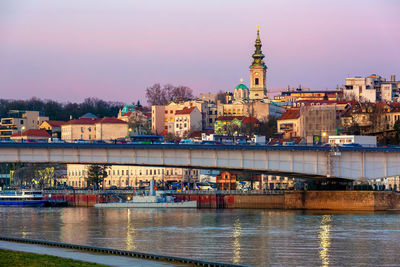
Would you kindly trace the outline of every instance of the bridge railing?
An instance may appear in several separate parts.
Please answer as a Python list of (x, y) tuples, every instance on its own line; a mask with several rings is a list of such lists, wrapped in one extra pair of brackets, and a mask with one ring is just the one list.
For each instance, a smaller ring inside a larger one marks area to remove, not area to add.
[[(246, 191), (240, 190), (190, 190), (182, 191), (170, 190), (166, 190), (166, 194), (185, 195), (189, 194), (192, 195), (198, 195), (221, 194), (238, 194), (261, 195), (275, 195), (284, 194), (284, 190), (250, 190)], [(122, 194), (132, 194), (141, 195), (150, 193), (148, 190), (82, 190), (76, 189), (78, 190), (44, 190), (44, 194), (55, 194), (55, 195), (59, 194), (63, 195), (74, 194), (91, 195)]]
[(180, 191), (180, 192), (172, 190), (168, 192), (171, 194), (183, 195), (190, 194), (196, 195), (217, 194), (241, 194), (260, 195), (277, 195), (284, 194), (284, 190), (251, 190), (247, 191), (239, 190), (192, 190)]

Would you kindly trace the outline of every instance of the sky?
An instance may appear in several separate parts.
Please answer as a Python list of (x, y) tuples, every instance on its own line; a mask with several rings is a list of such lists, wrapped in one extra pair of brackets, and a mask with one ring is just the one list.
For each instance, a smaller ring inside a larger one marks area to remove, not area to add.
[(249, 85), (249, 68), (258, 24), (267, 68), (267, 87), (271, 90), (301, 85), (315, 90), (332, 89), (342, 85), (346, 77), (365, 76), (375, 73), (387, 78), (394, 73), (400, 80), (400, 0), (292, 0), (267, 1), (245, 0), (204, 0), (200, 1), (176, 0), (155, 0), (139, 1), (117, 0), (0, 0), (0, 98), (13, 99), (26, 99), (36, 97), (64, 102), (79, 102), (88, 97), (96, 97), (104, 100), (131, 103), (140, 100), (145, 103), (145, 88), (156, 83), (190, 86), (195, 94), (221, 91), (232, 91), (242, 77), (245, 84)]

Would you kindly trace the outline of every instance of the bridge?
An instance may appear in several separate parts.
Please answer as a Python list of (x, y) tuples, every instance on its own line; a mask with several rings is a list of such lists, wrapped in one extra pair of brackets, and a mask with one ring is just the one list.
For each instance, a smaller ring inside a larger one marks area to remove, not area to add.
[(335, 148), (314, 146), (283, 146), (195, 145), (155, 144), (96, 144), (48, 143), (0, 143), (0, 162), (56, 163), (128, 165), (212, 169), (233, 170), (254, 172), (284, 176), (304, 178), (338, 178), (354, 180), (366, 180), (400, 175), (400, 148), (339, 147)]

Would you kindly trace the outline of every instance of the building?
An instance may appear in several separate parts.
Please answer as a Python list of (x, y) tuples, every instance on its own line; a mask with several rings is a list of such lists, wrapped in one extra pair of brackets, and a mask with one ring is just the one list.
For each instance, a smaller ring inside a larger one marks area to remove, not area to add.
[(257, 29), (257, 37), (255, 43), (255, 51), (252, 56), (253, 60), (250, 66), (250, 81), (249, 100), (261, 100), (267, 98), (266, 81), (266, 73), (267, 67), (263, 59), (266, 56), (262, 53), (261, 49), (262, 45), (259, 34), (259, 29)]
[(376, 74), (371, 75), (366, 77), (355, 76), (357, 77), (346, 78), (344, 88), (343, 90), (345, 99), (353, 99), (357, 101), (374, 103), (379, 102), (388, 102), (397, 101), (399, 96), (400, 81), (395, 81), (395, 75), (391, 75), (390, 81), (386, 81), (386, 79)]
[(134, 111), (123, 112), (119, 111), (118, 119), (127, 122), (129, 126), (128, 131), (130, 136), (148, 134), (151, 132), (151, 117), (152, 117), (150, 112), (143, 112), (138, 110), (134, 110)]
[[(107, 170), (107, 176), (104, 180), (103, 185), (105, 189), (115, 185), (118, 188), (123, 188), (129, 186), (137, 188), (149, 185), (151, 180), (155, 180), (156, 184), (160, 185), (165, 184), (165, 185), (173, 183), (194, 183), (199, 181), (200, 170), (194, 170), (175, 168), (153, 167), (149, 166), (111, 165)], [(78, 164), (67, 164), (67, 177), (66, 184), (78, 188), (84, 188), (88, 186), (87, 181), (87, 171), (88, 165)]]
[(90, 141), (97, 140), (102, 140), (107, 141), (119, 139), (123, 138), (124, 140), (128, 135), (128, 123), (124, 121), (114, 118), (106, 117), (101, 119), (95, 118), (83, 118), (72, 120), (61, 126), (62, 127), (61, 134), (61, 139), (68, 142), (72, 142), (78, 139)]
[(328, 136), (333, 135), (337, 135), (338, 125), (336, 105), (323, 105), (321, 106), (304, 106), (300, 108), (300, 137), (304, 138), (309, 143), (314, 143), (315, 139), (319, 141), (317, 142), (328, 143)]
[(12, 134), (11, 139), (12, 140), (20, 142), (28, 140), (45, 141), (47, 142), (48, 140), (51, 136), (46, 130), (38, 129), (30, 129), (20, 133), (16, 133)]
[(307, 101), (336, 101), (342, 97), (342, 92), (339, 90), (316, 90), (312, 91), (310, 90), (306, 90), (302, 88), (298, 88), (296, 89), (289, 89), (286, 91), (282, 91), (280, 95), (274, 97), (274, 100), (280, 102), (288, 103), (288, 105), (294, 105), (296, 102), (304, 100)]
[(218, 105), (217, 110), (218, 116), (237, 116), (254, 117), (260, 121), (267, 121), (270, 116), (276, 117), (280, 117), (284, 112), (284, 108), (281, 107), (270, 101), (266, 100), (264, 101), (238, 102), (231, 103)]
[(334, 145), (355, 144), (359, 144), (363, 146), (372, 147), (376, 147), (377, 143), (377, 139), (376, 136), (369, 136), (349, 135), (339, 135), (335, 136), (329, 136), (329, 144)]
[(174, 122), (168, 125), (168, 132), (180, 137), (185, 137), (194, 131), (198, 131), (202, 130), (202, 115), (197, 107), (192, 107), (188, 108), (186, 107), (181, 110), (176, 110), (174, 120)]
[(5, 118), (1, 118), (0, 127), (0, 139), (9, 139), (12, 135), (16, 133), (20, 133), (30, 129), (38, 129), (39, 127), (44, 121), (49, 120), (49, 118), (41, 115), (39, 111), (31, 111), (13, 110), (9, 110), (9, 116)]
[(216, 177), (216, 181), (218, 190), (236, 190), (237, 175), (233, 173), (227, 171), (223, 171), (218, 175)]
[(45, 130), (50, 134), (52, 138), (57, 138), (61, 139), (61, 126), (67, 123), (68, 122), (62, 121), (47, 120), (40, 124), (39, 129)]
[(158, 134), (170, 132), (173, 132), (174, 127), (175, 123), (175, 116), (177, 111), (186, 108), (196, 107), (201, 115), (201, 130), (205, 128), (205, 123), (208, 119), (208, 106), (209, 108), (208, 102), (203, 101), (199, 100), (189, 100), (191, 101), (180, 102), (178, 103), (172, 102), (167, 105), (163, 106), (152, 106), (152, 131), (154, 134)]
[(300, 137), (301, 135), (300, 113), (300, 108), (290, 108), (283, 113), (282, 116), (278, 118), (277, 123), (277, 129), (278, 133), (282, 133), (284, 139), (290, 139), (294, 137)]

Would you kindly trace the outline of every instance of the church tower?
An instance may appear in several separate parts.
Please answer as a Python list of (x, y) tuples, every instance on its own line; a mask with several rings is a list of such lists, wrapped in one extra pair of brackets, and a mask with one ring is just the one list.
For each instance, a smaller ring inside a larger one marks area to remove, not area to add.
[(267, 98), (266, 81), (266, 72), (267, 68), (263, 60), (265, 56), (261, 50), (262, 44), (259, 35), (259, 28), (257, 25), (257, 37), (255, 43), (255, 51), (252, 56), (253, 60), (250, 66), (250, 92), (249, 96), (250, 100), (259, 100)]

